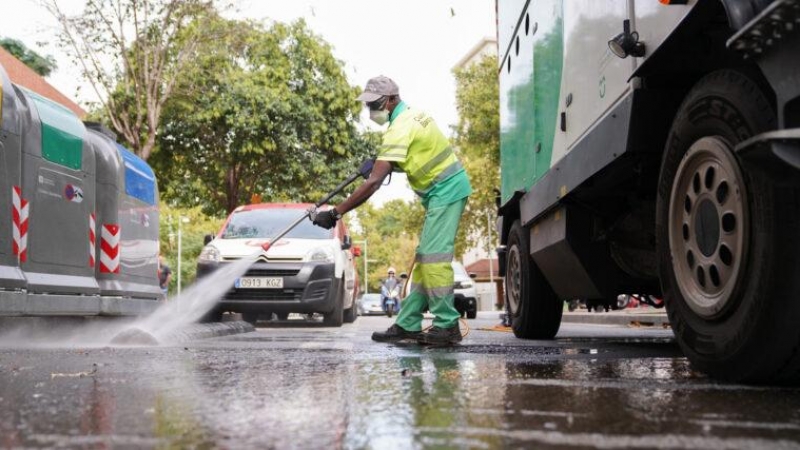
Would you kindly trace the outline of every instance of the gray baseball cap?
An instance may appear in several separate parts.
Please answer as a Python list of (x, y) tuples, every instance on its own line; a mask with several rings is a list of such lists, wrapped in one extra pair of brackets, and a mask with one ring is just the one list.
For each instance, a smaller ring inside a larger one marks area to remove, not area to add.
[(399, 88), (393, 80), (383, 75), (369, 79), (364, 90), (357, 100), (365, 102), (372, 102), (384, 96), (395, 95), (399, 95)]

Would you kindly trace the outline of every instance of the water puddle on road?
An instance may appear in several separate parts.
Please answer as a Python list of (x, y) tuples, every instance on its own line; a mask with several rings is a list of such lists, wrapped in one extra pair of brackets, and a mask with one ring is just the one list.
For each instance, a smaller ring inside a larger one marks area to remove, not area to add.
[(168, 343), (173, 335), (182, 328), (199, 321), (213, 308), (216, 303), (233, 285), (235, 280), (246, 272), (262, 252), (258, 251), (251, 256), (245, 257), (233, 263), (223, 265), (217, 270), (189, 286), (178, 296), (172, 297), (149, 315), (137, 319), (108, 321), (102, 320), (63, 320), (59, 319), (57, 323), (50, 319), (24, 320), (18, 324), (5, 329), (0, 335), (0, 347), (63, 347), (84, 346), (88, 347), (114, 345), (152, 345)]

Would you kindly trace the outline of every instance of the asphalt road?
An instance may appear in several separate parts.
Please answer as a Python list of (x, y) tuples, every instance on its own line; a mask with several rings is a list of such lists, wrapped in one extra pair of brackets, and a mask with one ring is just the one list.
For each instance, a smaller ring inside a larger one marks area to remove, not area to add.
[(386, 328), (391, 322), (385, 317), (360, 317), (355, 324), (333, 329), (302, 321), (262, 324), (255, 332), (190, 341), (175, 341), (152, 347), (113, 347), (106, 344), (74, 345), (63, 339), (45, 341), (0, 335), (0, 447), (235, 448), (622, 448), (731, 449), (800, 448), (800, 389), (734, 385), (713, 381), (693, 371), (675, 344), (670, 330), (659, 326), (603, 325), (565, 322), (555, 341), (520, 341), (506, 331), (490, 331), (498, 322), (496, 314), (484, 314), (469, 322), (470, 330), (462, 345), (451, 349), (395, 346), (370, 342), (371, 331)]

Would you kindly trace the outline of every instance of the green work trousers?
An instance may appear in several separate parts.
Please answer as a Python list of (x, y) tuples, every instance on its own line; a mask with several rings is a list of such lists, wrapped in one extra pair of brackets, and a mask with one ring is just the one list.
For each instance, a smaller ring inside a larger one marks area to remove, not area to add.
[(454, 243), (460, 219), (468, 198), (464, 198), (448, 204), (427, 207), (422, 232), (415, 259), (415, 265), (413, 270), (411, 292), (403, 301), (396, 323), (406, 331), (421, 331), (423, 312), (427, 307), (434, 316), (433, 325), (440, 328), (450, 328), (457, 325), (460, 315), (454, 306), (454, 275), (452, 264), (454, 253)]

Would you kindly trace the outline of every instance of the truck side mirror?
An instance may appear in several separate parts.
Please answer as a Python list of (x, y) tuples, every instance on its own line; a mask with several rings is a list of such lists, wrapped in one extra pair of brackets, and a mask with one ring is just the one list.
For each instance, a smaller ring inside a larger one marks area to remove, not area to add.
[(350, 236), (348, 235), (344, 235), (341, 248), (344, 250), (350, 249), (352, 245), (352, 241)]
[(210, 243), (214, 238), (215, 237), (211, 234), (206, 234), (203, 240), (204, 246)]

